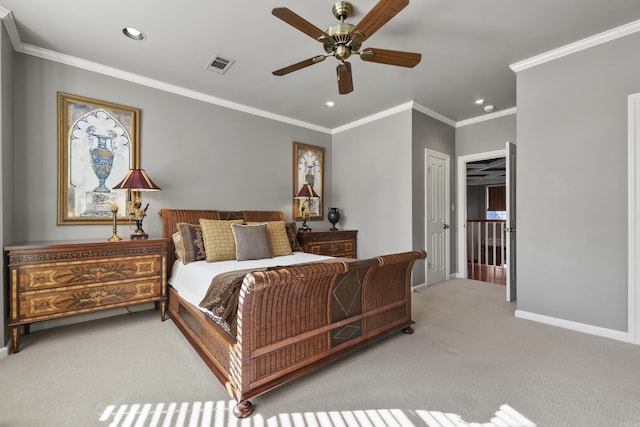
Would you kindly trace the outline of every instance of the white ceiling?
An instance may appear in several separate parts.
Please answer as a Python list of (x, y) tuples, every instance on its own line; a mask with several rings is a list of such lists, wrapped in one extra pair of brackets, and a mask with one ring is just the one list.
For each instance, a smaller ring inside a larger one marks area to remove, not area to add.
[[(415, 0), (364, 43), (363, 47), (371, 47), (418, 52), (422, 54), (422, 63), (411, 69), (366, 62), (351, 57), (354, 91), (347, 95), (338, 95), (334, 58), (281, 77), (272, 76), (272, 71), (323, 53), (321, 44), (270, 14), (273, 7), (287, 7), (323, 30), (337, 22), (330, 11), (334, 1), (254, 0), (191, 0), (187, 1), (129, 0), (90, 1), (84, 0), (0, 0), (0, 6), (12, 13), (24, 52), (65, 62), (113, 67), (106, 72), (116, 75), (134, 74), (136, 79), (220, 103), (237, 104), (327, 129), (333, 129), (374, 114), (412, 101), (455, 122), (486, 114), (472, 102), (479, 97), (485, 98), (498, 112), (516, 107), (516, 76), (508, 65), (640, 19), (640, 0)], [(236, 61), (224, 75), (204, 70), (214, 53)], [(376, 4), (376, 0), (354, 0), (354, 15), (347, 21), (355, 24)], [(122, 27), (137, 27), (147, 35), (145, 41), (133, 41), (121, 34)], [(323, 105), (329, 99), (337, 103), (331, 110)]]

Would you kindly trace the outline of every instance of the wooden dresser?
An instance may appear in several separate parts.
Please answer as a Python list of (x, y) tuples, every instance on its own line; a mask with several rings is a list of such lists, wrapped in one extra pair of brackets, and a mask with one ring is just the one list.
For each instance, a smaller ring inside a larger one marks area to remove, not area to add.
[(357, 258), (357, 230), (330, 230), (326, 231), (298, 231), (297, 238), (299, 243), (303, 251), (308, 253), (331, 256), (353, 258)]
[(161, 320), (165, 317), (167, 294), (166, 286), (168, 239), (149, 239), (145, 240), (125, 240), (118, 242), (61, 242), (17, 245), (4, 247), (8, 256), (9, 274), (9, 326), (12, 330), (12, 352), (19, 352), (20, 325), (24, 327), (24, 333), (28, 335), (30, 323), (155, 301), (160, 307)]

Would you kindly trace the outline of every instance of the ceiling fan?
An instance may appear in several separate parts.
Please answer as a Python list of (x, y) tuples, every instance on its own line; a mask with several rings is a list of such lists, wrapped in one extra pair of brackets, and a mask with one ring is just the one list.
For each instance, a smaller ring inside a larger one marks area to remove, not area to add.
[(323, 44), (326, 54), (316, 56), (272, 72), (276, 76), (281, 76), (324, 61), (326, 57), (333, 56), (340, 61), (337, 67), (337, 80), (340, 94), (347, 94), (353, 91), (351, 64), (346, 61), (351, 55), (356, 54), (364, 61), (407, 67), (414, 67), (421, 61), (421, 54), (416, 53), (374, 48), (366, 48), (361, 50), (362, 43), (370, 37), (385, 24), (409, 4), (409, 0), (380, 0), (357, 25), (344, 22), (351, 14), (353, 10), (352, 4), (346, 1), (335, 3), (332, 9), (332, 13), (340, 22), (323, 31), (295, 13), (286, 7), (274, 8), (272, 14), (297, 29)]

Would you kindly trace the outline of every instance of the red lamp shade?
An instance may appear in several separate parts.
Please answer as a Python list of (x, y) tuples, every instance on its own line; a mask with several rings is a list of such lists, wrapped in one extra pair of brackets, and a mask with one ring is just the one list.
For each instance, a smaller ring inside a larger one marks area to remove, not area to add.
[(130, 169), (128, 173), (125, 177), (120, 183), (112, 188), (116, 190), (121, 189), (125, 189), (141, 191), (157, 191), (162, 190), (149, 178), (144, 169)]
[(315, 192), (310, 184), (304, 184), (302, 187), (295, 196), (295, 198), (301, 198), (299, 199), (310, 198), (319, 198), (319, 197)]

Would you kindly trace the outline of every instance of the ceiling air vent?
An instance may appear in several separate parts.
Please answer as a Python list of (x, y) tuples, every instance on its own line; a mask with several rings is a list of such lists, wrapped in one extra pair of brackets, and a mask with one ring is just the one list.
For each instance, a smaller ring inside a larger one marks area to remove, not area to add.
[(210, 60), (205, 68), (218, 73), (223, 74), (228, 70), (235, 61), (231, 59), (225, 58), (218, 55), (214, 55), (212, 59)]

